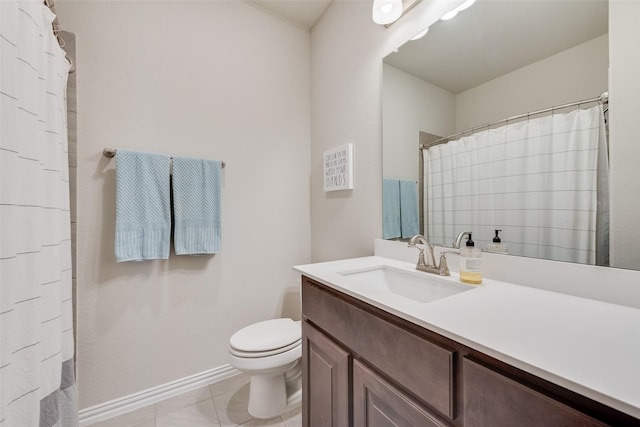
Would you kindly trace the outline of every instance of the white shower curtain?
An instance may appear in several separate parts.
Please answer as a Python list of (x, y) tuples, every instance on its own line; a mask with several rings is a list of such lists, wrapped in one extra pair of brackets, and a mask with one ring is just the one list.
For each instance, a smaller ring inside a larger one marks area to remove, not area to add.
[[(483, 249), (492, 239), (495, 229), (502, 229), (502, 238), (511, 254), (556, 260), (595, 264), (597, 251), (599, 265), (608, 263), (608, 162), (602, 106), (595, 107), (523, 121), (477, 133), (424, 150), (425, 172), (425, 213), (427, 234), (430, 241), (451, 244), (460, 231), (472, 231), (476, 245)], [(597, 231), (596, 223), (603, 225)]]
[(0, 323), (0, 427), (37, 426), (73, 426), (78, 424), (75, 391), (73, 328), (72, 310), (70, 217), (65, 93), (69, 65), (52, 32), (51, 26), (54, 16), (42, 1), (0, 0)]

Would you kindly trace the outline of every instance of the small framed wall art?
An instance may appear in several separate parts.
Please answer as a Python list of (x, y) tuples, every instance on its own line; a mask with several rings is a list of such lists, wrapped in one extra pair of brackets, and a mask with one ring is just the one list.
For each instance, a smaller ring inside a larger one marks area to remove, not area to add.
[(353, 189), (353, 144), (350, 143), (325, 151), (324, 152), (323, 160), (324, 164), (324, 191), (327, 192)]

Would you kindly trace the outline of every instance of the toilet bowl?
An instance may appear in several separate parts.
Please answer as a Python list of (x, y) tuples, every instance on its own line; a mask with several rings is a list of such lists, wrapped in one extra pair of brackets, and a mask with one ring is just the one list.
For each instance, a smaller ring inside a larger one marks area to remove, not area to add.
[(301, 333), (301, 323), (287, 318), (279, 318), (256, 323), (248, 326), (236, 332), (229, 341), (230, 365), (250, 376), (250, 389), (248, 411), (254, 418), (268, 419), (301, 405), (302, 385), (301, 358), (302, 354)]

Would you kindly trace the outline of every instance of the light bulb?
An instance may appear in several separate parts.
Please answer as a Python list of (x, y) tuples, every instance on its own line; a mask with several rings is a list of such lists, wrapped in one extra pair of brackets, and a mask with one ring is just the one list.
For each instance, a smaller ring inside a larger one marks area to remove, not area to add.
[(449, 20), (453, 18), (458, 14), (458, 10), (456, 9), (455, 9), (448, 12), (440, 18), (444, 21)]
[(417, 34), (413, 37), (412, 36), (411, 40), (417, 40), (421, 38), (425, 35), (426, 35), (429, 30), (429, 27), (426, 28)]
[(476, 0), (467, 0), (454, 9), (446, 13), (446, 14), (440, 19), (444, 21), (449, 20), (455, 17), (460, 12), (468, 8), (475, 3)]
[(402, 4), (402, 0), (374, 0), (372, 14), (372, 18), (375, 23), (382, 25), (390, 24), (399, 18), (402, 14), (403, 7)]
[(456, 8), (456, 9), (458, 12), (462, 11), (466, 9), (475, 3), (476, 0), (468, 0), (466, 1)]

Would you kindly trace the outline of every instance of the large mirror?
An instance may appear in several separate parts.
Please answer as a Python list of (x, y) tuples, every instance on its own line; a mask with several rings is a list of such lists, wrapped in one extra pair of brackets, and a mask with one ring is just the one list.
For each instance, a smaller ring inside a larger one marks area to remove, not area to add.
[[(535, 118), (550, 120), (600, 107), (608, 151), (608, 104), (597, 99), (609, 89), (609, 5), (607, 0), (566, 1), (562, 0), (478, 0), (471, 7), (461, 12), (452, 20), (435, 22), (424, 37), (407, 43), (384, 59), (383, 120), (383, 210), (395, 205), (401, 196), (417, 206), (418, 216), (414, 219), (401, 214), (401, 225), (387, 223), (389, 216), (383, 211), (384, 238), (406, 238), (418, 232), (427, 235), (432, 243), (452, 246), (457, 231), (474, 231), (473, 239), (484, 250), (493, 243), (494, 229), (502, 229), (502, 240), (510, 254), (602, 265), (609, 265), (608, 248), (605, 255), (591, 243), (591, 255), (571, 257), (560, 251), (547, 252), (530, 249), (565, 232), (553, 225), (534, 232), (538, 241), (534, 244), (520, 243), (528, 235), (510, 226), (509, 221), (493, 212), (484, 216), (484, 227), (470, 230), (461, 227), (436, 236), (429, 236), (428, 190), (430, 160), (424, 160), (422, 147), (436, 140), (438, 147), (448, 145), (448, 141), (498, 129), (504, 125), (531, 121)], [(584, 203), (575, 192), (568, 197), (557, 195), (550, 197), (558, 212), (584, 209)], [(598, 245), (608, 238), (608, 218), (597, 230)], [(593, 153), (597, 162), (610, 166), (606, 154), (600, 148)], [(573, 216), (566, 216), (563, 228), (583, 228)], [(608, 196), (609, 186), (602, 188), (601, 173), (608, 174), (607, 170), (589, 178), (598, 181), (599, 191)], [(585, 100), (594, 100), (562, 109), (552, 108)], [(531, 197), (520, 195), (515, 198), (525, 205)], [(610, 203), (606, 199), (594, 201), (599, 208)], [(623, 267), (640, 269), (640, 265), (627, 264)], [(551, 110), (537, 115), (526, 115), (540, 110)], [(446, 215), (462, 215), (457, 210)], [(583, 221), (596, 221), (593, 216)], [(510, 123), (503, 120), (516, 117)]]

